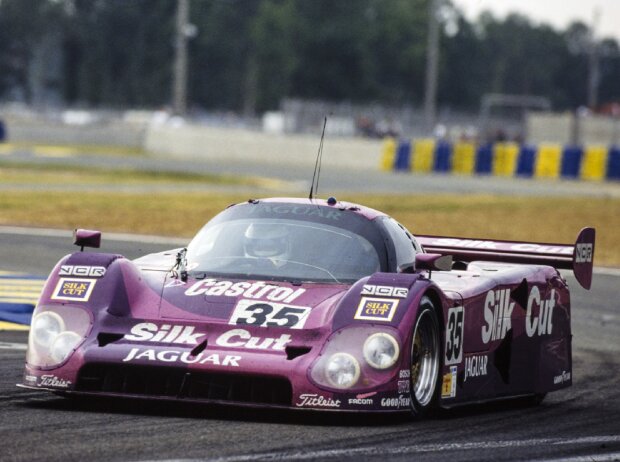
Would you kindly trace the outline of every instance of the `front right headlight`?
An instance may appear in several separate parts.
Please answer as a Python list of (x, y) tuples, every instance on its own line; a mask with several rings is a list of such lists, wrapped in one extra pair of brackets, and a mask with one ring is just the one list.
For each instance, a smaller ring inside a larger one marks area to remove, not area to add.
[(309, 379), (318, 387), (333, 391), (352, 391), (369, 390), (393, 380), (397, 375), (396, 367), (400, 359), (399, 331), (390, 326), (359, 324), (345, 327), (332, 333), (326, 341), (319, 354), (310, 367), (309, 372)]
[(376, 333), (368, 337), (365, 342), (363, 348), (363, 352), (364, 358), (369, 365), (376, 369), (386, 369), (392, 367), (398, 359), (399, 355), (399, 345), (395, 338), (389, 334), (381, 332), (382, 333)]
[(66, 305), (60, 306), (38, 307), (35, 311), (31, 324), (27, 357), (28, 364), (39, 367), (51, 367), (59, 365), (68, 359), (90, 332), (92, 325), (91, 315), (84, 308)]
[(83, 339), (77, 333), (70, 331), (65, 331), (58, 335), (53, 342), (50, 349), (50, 357), (57, 363), (63, 363)]
[(64, 322), (60, 315), (51, 311), (46, 311), (36, 315), (31, 322), (31, 338), (35, 345), (44, 348), (49, 348), (55, 339), (65, 328)]

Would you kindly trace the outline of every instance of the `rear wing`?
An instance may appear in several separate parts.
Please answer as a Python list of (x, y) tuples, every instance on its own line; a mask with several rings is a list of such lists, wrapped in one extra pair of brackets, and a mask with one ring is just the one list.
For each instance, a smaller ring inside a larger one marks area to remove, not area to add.
[(595, 228), (583, 228), (578, 235), (574, 245), (519, 242), (496, 240), (484, 240), (434, 236), (416, 236), (419, 243), (429, 252), (453, 256), (454, 260), (469, 261), (479, 260), (553, 266), (559, 269), (572, 269), (575, 276), (580, 285), (586, 289), (590, 289), (591, 285), (595, 240)]

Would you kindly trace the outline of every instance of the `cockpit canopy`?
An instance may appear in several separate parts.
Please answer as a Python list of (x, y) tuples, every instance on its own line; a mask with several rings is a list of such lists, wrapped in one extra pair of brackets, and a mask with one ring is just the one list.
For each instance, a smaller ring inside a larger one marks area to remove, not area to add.
[[(379, 271), (395, 271), (397, 266), (394, 246), (385, 242), (393, 240), (392, 232), (386, 230), (386, 216), (370, 219), (352, 211), (311, 203), (250, 202), (231, 207), (219, 214), (206, 224), (188, 246), (187, 257), (187, 269), (194, 274), (254, 279), (283, 280), (294, 282), (320, 282), (351, 283)], [(416, 254), (413, 243), (409, 242), (410, 255), (401, 258), (410, 259)]]

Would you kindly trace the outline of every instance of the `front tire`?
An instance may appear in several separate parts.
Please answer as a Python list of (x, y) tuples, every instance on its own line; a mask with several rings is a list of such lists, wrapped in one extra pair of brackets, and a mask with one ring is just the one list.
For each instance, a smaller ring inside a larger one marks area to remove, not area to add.
[(410, 375), (411, 385), (410, 390), (411, 410), (414, 417), (420, 417), (436, 406), (440, 389), (439, 382), (441, 355), (439, 323), (434, 305), (429, 297), (423, 296), (421, 301), (412, 336), (410, 354)]

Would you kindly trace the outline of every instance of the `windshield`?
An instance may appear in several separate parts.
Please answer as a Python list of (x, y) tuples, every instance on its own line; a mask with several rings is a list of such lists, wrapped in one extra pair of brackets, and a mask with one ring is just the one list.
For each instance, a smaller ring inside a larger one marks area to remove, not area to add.
[[(385, 265), (385, 258), (379, 233), (370, 222), (351, 213), (331, 220), (334, 224), (321, 222), (329, 220), (307, 214), (287, 214), (293, 217), (281, 218), (283, 208), (277, 213), (269, 213), (270, 208), (267, 203), (267, 213), (256, 213), (256, 205), (238, 206), (224, 212), (207, 224), (189, 245), (187, 254), (188, 268), (192, 273), (204, 273), (208, 275), (275, 280), (325, 282), (352, 282), (382, 269)], [(310, 207), (316, 210), (318, 206), (295, 206), (298, 211)], [(240, 214), (238, 208), (246, 208)]]

